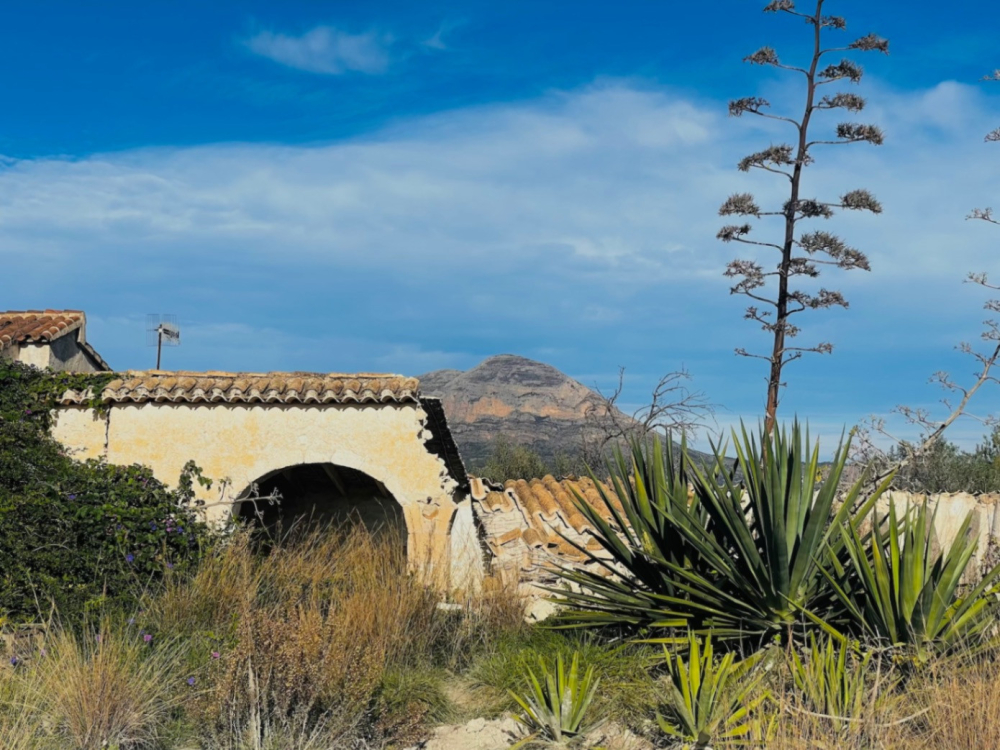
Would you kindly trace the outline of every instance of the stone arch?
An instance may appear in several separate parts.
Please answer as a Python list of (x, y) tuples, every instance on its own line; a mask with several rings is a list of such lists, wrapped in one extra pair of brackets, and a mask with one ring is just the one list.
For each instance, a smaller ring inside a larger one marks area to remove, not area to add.
[[(406, 543), (408, 538), (408, 526), (402, 504), (380, 480), (358, 469), (329, 462), (312, 462), (295, 464), (270, 470), (246, 486), (236, 499), (234, 514), (244, 520), (256, 520), (271, 528), (280, 524), (287, 529), (293, 524), (309, 523), (321, 526), (360, 523), (372, 532), (394, 534)], [(280, 502), (274, 503), (253, 498), (266, 498), (273, 495), (280, 496)]]

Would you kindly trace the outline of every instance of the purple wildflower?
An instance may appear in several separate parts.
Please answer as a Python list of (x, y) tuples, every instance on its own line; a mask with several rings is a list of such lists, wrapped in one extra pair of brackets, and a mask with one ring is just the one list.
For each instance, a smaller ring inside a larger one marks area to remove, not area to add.
[(10, 656), (10, 663), (11, 665), (16, 667), (19, 662), (19, 658), (15, 655)]
[(168, 569), (172, 569), (174, 566), (172, 562), (168, 562), (166, 565), (166, 566)]
[(71, 501), (75, 501), (77, 497), (77, 495), (75, 494), (70, 494), (69, 493), (68, 498)]
[(195, 677), (192, 676), (187, 679), (187, 684), (190, 686), (194, 686), (196, 682)]
[(217, 651), (212, 651), (211, 654), (211, 658), (214, 660), (218, 660), (220, 657), (220, 653)]
[(143, 635), (143, 639), (145, 643), (151, 643), (153, 639), (152, 635), (147, 633)]
[(126, 555), (126, 560), (129, 564), (134, 562), (134, 555), (130, 553)]

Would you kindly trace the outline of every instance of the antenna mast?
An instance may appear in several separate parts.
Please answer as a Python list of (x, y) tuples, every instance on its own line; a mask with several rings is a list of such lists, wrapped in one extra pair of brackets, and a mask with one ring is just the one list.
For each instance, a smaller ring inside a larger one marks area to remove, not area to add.
[(156, 370), (161, 369), (162, 346), (180, 346), (180, 332), (176, 316), (171, 314), (147, 314), (147, 345), (156, 347), (157, 351), (156, 362)]

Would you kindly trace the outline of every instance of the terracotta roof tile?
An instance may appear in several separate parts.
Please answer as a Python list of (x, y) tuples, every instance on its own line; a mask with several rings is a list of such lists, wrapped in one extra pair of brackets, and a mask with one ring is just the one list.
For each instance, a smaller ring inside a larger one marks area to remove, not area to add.
[(524, 541), (529, 547), (538, 548), (545, 546), (546, 542), (546, 537), (535, 528), (529, 528), (523, 532), (522, 537)]
[[(154, 402), (177, 403), (282, 403), (286, 404), (419, 403), (419, 383), (417, 379), (387, 374), (295, 373), (249, 373), (149, 371), (128, 371), (109, 383), (99, 396), (106, 403), (133, 403)], [(69, 389), (60, 401), (65, 405), (78, 404), (90, 399), (89, 393)]]
[(12, 311), (0, 312), (0, 351), (15, 344), (45, 341), (51, 341), (79, 328), (85, 323), (85, 316), (82, 311), (68, 310), (36, 310), (32, 311)]

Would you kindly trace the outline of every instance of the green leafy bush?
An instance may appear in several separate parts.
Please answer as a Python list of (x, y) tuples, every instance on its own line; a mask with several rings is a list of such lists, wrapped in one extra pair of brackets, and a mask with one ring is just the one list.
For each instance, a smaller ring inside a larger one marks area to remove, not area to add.
[(939, 439), (926, 451), (915, 457), (909, 457), (914, 448), (912, 444), (904, 442), (890, 450), (886, 458), (886, 463), (893, 463), (907, 457), (911, 458), (896, 474), (893, 483), (895, 488), (907, 491), (929, 493), (947, 493), (960, 492), (981, 493), (1000, 492), (1000, 426), (998, 426), (971, 451), (963, 450), (953, 443)]
[(499, 483), (511, 479), (530, 479), (544, 477), (548, 472), (548, 468), (541, 456), (529, 447), (511, 442), (505, 435), (498, 435), (495, 439), (490, 455), (479, 471), (483, 477)]
[(51, 399), (66, 387), (67, 378), (78, 379), (82, 376), (53, 375), (16, 363), (0, 361), (0, 615), (15, 620), (33, 620), (54, 605), (64, 623), (71, 623), (104, 601), (131, 607), (138, 590), (162, 580), (172, 567), (178, 574), (191, 565), (208, 530), (196, 516), (193, 483), (201, 477), (192, 463), (186, 468), (178, 490), (170, 490), (142, 466), (114, 466), (100, 460), (74, 461), (49, 434)]

